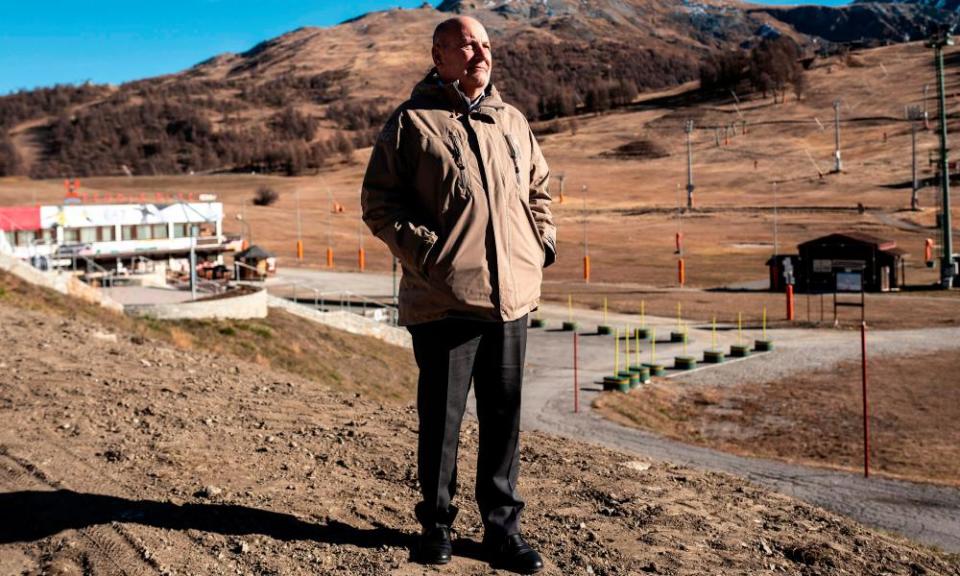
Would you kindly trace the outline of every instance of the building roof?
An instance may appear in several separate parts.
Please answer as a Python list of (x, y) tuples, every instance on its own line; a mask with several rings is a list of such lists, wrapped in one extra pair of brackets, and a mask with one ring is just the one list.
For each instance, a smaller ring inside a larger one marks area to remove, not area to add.
[(234, 257), (236, 259), (248, 259), (261, 260), (274, 257), (274, 254), (269, 252), (257, 245), (252, 245), (245, 250), (236, 253)]
[(798, 248), (816, 245), (839, 243), (844, 242), (871, 245), (880, 251), (893, 251), (897, 246), (895, 241), (878, 237), (870, 234), (859, 232), (844, 232), (831, 234), (810, 240), (799, 244)]

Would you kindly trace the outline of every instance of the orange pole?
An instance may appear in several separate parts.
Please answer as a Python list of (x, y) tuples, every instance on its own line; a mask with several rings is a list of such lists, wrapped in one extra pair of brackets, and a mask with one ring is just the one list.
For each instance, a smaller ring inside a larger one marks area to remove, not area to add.
[(304, 255), (303, 244), (302, 240), (297, 240), (296, 245), (296, 249), (297, 259), (302, 262)]
[(334, 255), (332, 247), (328, 247), (326, 251), (326, 263), (328, 268), (334, 268)]
[(684, 259), (678, 259), (678, 277), (679, 284), (682, 288), (685, 283), (685, 264)]
[(361, 247), (358, 252), (358, 259), (359, 269), (361, 272), (365, 270), (365, 250)]
[(583, 257), (583, 274), (585, 282), (589, 283), (590, 279), (590, 258), (588, 255)]
[(786, 306), (787, 320), (791, 321), (794, 320), (794, 290), (792, 284), (788, 284), (786, 288)]

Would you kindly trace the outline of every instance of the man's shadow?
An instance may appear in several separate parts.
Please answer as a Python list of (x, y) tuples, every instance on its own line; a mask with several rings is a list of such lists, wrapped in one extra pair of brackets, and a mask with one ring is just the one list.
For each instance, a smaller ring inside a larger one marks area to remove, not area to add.
[(178, 530), (193, 529), (226, 535), (246, 535), (259, 534), (279, 540), (312, 540), (325, 543), (354, 545), (365, 549), (383, 546), (403, 547), (412, 552), (416, 541), (416, 535), (381, 526), (366, 530), (336, 521), (318, 524), (303, 521), (291, 515), (231, 504), (176, 504), (145, 500), (133, 500), (103, 495), (78, 493), (70, 490), (28, 491), (0, 493), (0, 544), (35, 541), (69, 529), (78, 529), (115, 521)]

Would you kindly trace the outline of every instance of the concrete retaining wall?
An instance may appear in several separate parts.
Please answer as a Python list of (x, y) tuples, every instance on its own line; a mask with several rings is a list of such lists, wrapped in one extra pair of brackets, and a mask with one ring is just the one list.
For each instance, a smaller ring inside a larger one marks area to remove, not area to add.
[(188, 319), (240, 319), (265, 318), (268, 312), (267, 301), (267, 294), (265, 290), (260, 290), (253, 293), (210, 300), (193, 301), (177, 303), (138, 305), (127, 305), (124, 310), (129, 316), (148, 317), (165, 320)]
[(102, 290), (88, 285), (70, 273), (59, 271), (42, 271), (19, 259), (8, 254), (0, 253), (0, 269), (4, 270), (29, 283), (53, 290), (60, 293), (86, 301), (116, 312), (123, 312), (123, 306), (112, 299)]
[(322, 312), (310, 307), (294, 303), (285, 299), (273, 296), (268, 296), (268, 305), (272, 308), (279, 308), (297, 316), (355, 334), (377, 338), (397, 346), (412, 348), (412, 343), (410, 335), (406, 329), (400, 328), (361, 316), (353, 313), (337, 311), (333, 312)]

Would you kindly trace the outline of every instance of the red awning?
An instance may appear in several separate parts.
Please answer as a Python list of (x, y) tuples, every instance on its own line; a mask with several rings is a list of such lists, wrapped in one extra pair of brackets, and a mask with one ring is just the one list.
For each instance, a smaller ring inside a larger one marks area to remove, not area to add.
[(39, 230), (41, 227), (40, 208), (36, 206), (30, 207), (0, 207), (0, 230), (6, 231), (19, 230)]

